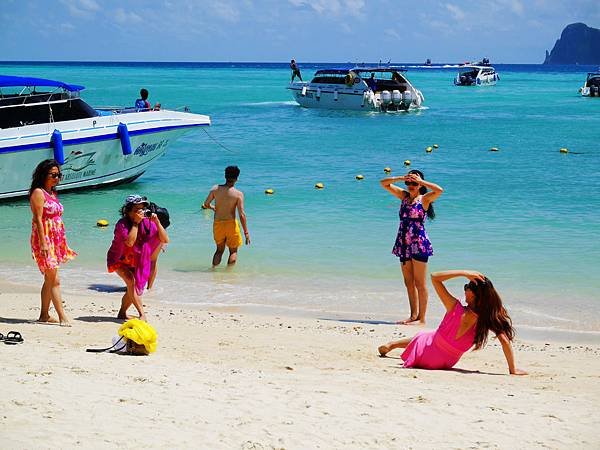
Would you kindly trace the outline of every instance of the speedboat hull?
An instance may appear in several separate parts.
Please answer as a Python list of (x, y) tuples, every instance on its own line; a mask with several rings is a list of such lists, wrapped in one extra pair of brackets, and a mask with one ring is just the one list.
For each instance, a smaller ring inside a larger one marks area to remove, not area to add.
[[(31, 173), (39, 162), (47, 158), (64, 159), (61, 168), (64, 177), (57, 190), (67, 190), (101, 187), (131, 181), (143, 174), (151, 164), (165, 153), (169, 144), (192, 128), (210, 125), (210, 117), (201, 115), (170, 111), (150, 111), (137, 113), (115, 114), (62, 122), (26, 126), (12, 129), (0, 130), (0, 199), (9, 199), (28, 195)], [(129, 148), (124, 148), (123, 127), (119, 124), (125, 124), (128, 136)], [(56, 129), (62, 137), (61, 148), (52, 140)], [(60, 149), (62, 154), (56, 155)]]

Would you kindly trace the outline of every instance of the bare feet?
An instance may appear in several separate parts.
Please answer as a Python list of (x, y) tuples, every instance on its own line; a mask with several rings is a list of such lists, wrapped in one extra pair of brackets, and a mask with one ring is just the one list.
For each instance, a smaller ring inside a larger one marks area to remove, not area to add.
[(49, 324), (58, 324), (59, 322), (58, 320), (53, 317), (48, 315), (49, 316), (44, 317), (40, 316), (37, 321), (38, 323)]
[(396, 324), (402, 325), (406, 325), (411, 324), (420, 320), (418, 318), (417, 316), (412, 316), (412, 314), (409, 318), (401, 321), (396, 322)]
[(127, 314), (121, 311), (120, 310), (117, 316), (117, 319), (128, 320), (133, 318), (133, 316)]
[(69, 319), (65, 317), (60, 320), (60, 326), (63, 327), (72, 327), (72, 325), (69, 320)]
[(381, 357), (385, 357), (386, 355), (390, 350), (386, 345), (382, 345), (378, 347), (378, 351)]

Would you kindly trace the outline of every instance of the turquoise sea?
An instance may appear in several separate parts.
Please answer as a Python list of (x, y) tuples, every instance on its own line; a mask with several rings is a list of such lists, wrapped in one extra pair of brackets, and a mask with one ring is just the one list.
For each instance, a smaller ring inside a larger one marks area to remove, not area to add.
[[(454, 87), (455, 69), (413, 68), (406, 75), (425, 95), (425, 108), (417, 112), (389, 114), (302, 109), (285, 89), (290, 75), (286, 64), (164, 63), (0, 63), (1, 74), (45, 77), (87, 86), (81, 95), (91, 105), (132, 105), (141, 87), (149, 89), (151, 102), (161, 101), (163, 108), (189, 107), (194, 112), (210, 115), (214, 124), (206, 131), (193, 131), (171, 145), (168, 154), (132, 185), (62, 195), (69, 241), (80, 257), (63, 268), (63, 287), (109, 291), (120, 283), (118, 277), (105, 273), (105, 257), (113, 231), (94, 227), (99, 217), (115, 223), (118, 209), (127, 193), (141, 193), (171, 212), (170, 245), (161, 258), (157, 290), (149, 295), (166, 302), (250, 307), (317, 316), (392, 321), (408, 315), (408, 303), (397, 258), (390, 254), (398, 226), (398, 202), (378, 185), (386, 165), (402, 175), (405, 159), (446, 190), (436, 204), (437, 219), (427, 224), (435, 254), (430, 260), (429, 269), (472, 268), (486, 273), (499, 289), (521, 335), (557, 335), (600, 342), (600, 99), (581, 98), (577, 91), (591, 66), (495, 65), (502, 80), (494, 87)], [(241, 249), (237, 268), (209, 270), (213, 250), (211, 213), (199, 208), (211, 185), (222, 182), (224, 166), (235, 163), (242, 169), (238, 187), (244, 191), (252, 245)], [(37, 284), (41, 280), (29, 251), (30, 215), (27, 201), (0, 204), (0, 277)], [(434, 293), (430, 293), (430, 321), (433, 325), (443, 314)], [(304, 79), (310, 79), (317, 65), (302, 64)], [(107, 302), (118, 303), (119, 294), (107, 292)], [(460, 296), (462, 280), (450, 284)], [(425, 148), (435, 144), (440, 148), (427, 154)], [(325, 184), (324, 190), (313, 189), (317, 181)], [(271, 197), (263, 193), (268, 187), (276, 191)], [(558, 152), (566, 146), (570, 154)]]

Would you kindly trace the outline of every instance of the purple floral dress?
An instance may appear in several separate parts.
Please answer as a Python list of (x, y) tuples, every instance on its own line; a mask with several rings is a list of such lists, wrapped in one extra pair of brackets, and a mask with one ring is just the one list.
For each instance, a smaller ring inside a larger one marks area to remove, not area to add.
[(392, 252), (395, 255), (399, 257), (402, 263), (411, 260), (415, 256), (425, 259), (433, 254), (433, 249), (426, 232), (424, 225), (426, 217), (426, 212), (420, 198), (410, 204), (407, 198), (402, 201), (399, 213), (400, 221), (397, 237)]

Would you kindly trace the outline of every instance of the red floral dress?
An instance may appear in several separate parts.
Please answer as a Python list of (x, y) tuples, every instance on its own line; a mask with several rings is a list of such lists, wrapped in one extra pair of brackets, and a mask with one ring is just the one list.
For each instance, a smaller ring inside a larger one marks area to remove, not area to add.
[(72, 259), (78, 254), (68, 247), (65, 232), (65, 228), (62, 219), (63, 207), (56, 196), (48, 193), (42, 188), (45, 198), (43, 209), (42, 218), (43, 232), (48, 249), (46, 256), (42, 254), (36, 222), (32, 220), (31, 246), (33, 259), (37, 262), (39, 269), (42, 273), (49, 269), (54, 269), (59, 267), (59, 265)]

